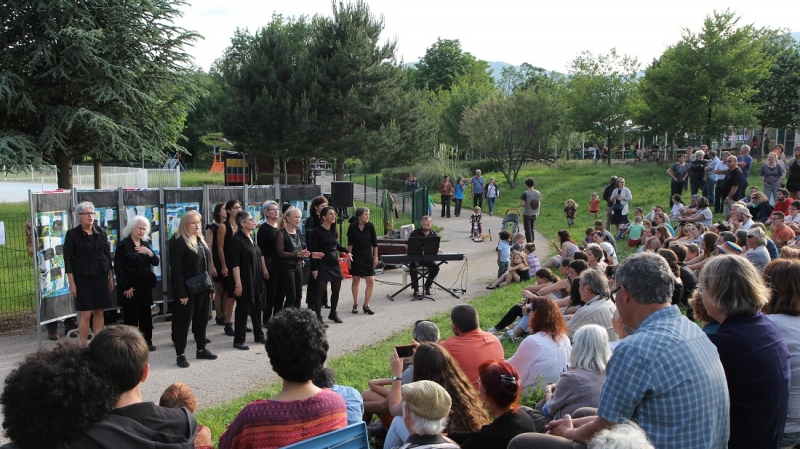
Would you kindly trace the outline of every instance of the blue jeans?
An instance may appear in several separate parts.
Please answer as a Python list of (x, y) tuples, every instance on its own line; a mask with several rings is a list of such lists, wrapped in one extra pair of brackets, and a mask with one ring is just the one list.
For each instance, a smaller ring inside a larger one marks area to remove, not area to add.
[(717, 182), (708, 178), (702, 190), (703, 196), (707, 198), (711, 206), (715, 205), (714, 199), (715, 201), (715, 190)]
[(498, 276), (496, 277), (500, 278), (508, 269), (509, 265), (509, 261), (502, 261), (498, 262)]
[(488, 197), (486, 198), (489, 210), (489, 213), (491, 214), (493, 213), (494, 205), (496, 198), (494, 197)]
[(791, 433), (784, 433), (781, 444), (781, 448), (792, 448), (799, 444), (800, 444), (800, 432), (795, 432)]

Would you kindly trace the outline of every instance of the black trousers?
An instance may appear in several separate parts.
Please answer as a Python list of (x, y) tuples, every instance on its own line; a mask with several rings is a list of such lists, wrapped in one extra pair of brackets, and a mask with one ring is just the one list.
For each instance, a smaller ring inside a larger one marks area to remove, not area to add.
[[(321, 319), (321, 311), (324, 298), (327, 292), (327, 287), (328, 281), (320, 280), (317, 281), (313, 280), (316, 285), (317, 294), (316, 298), (315, 309), (317, 317)], [(336, 313), (342, 281), (330, 281), (331, 288), (330, 305), (330, 315)], [(310, 285), (313, 282), (309, 282)]]
[[(683, 189), (684, 191), (686, 181), (671, 181), (670, 188), (670, 202), (672, 197), (673, 196), (677, 194), (678, 195), (682, 195)], [(670, 204), (672, 203), (667, 203)]]
[(463, 200), (464, 199), (454, 198), (455, 207), (454, 214), (457, 218), (459, 215), (460, 217)]
[(451, 196), (449, 195), (441, 195), (442, 206), (441, 217), (445, 217), (449, 218), (451, 214)]
[(302, 268), (298, 265), (280, 264), (279, 277), (280, 280), (279, 287), (280, 292), (278, 296), (283, 300), (283, 304), (281, 308), (291, 307), (300, 308), (302, 299)]
[(274, 314), (281, 310), (283, 305), (283, 301), (278, 299), (279, 272), (275, 269), (270, 269), (269, 271), (270, 279), (264, 280), (265, 294), (265, 304), (264, 306), (262, 323), (266, 325)]
[(722, 183), (723, 183), (723, 179), (718, 179), (716, 182), (716, 191), (714, 199), (714, 211), (717, 213), (721, 213), (723, 209), (723, 205), (722, 204), (723, 200), (722, 195), (720, 195)]
[(256, 300), (254, 305), (238, 297), (236, 299), (236, 308), (234, 314), (234, 344), (245, 343), (246, 339), (247, 318), (250, 317), (252, 321), (253, 335), (255, 340), (261, 340), (264, 336), (264, 332), (262, 326), (262, 309), (260, 301)]
[(497, 331), (503, 330), (509, 325), (518, 317), (522, 317), (522, 308), (518, 305), (513, 305), (501, 320), (494, 326)]
[(138, 328), (149, 345), (152, 343), (152, 335), (153, 327), (151, 309), (150, 305), (145, 305), (141, 306), (122, 306), (123, 320), (124, 324)]
[(208, 321), (208, 314), (210, 305), (209, 292), (205, 292), (198, 295), (190, 295), (186, 304), (184, 306), (178, 299), (174, 299), (172, 303), (172, 339), (178, 356), (183, 355), (186, 347), (190, 324), (198, 350), (205, 350), (206, 329)]
[(524, 232), (526, 236), (526, 242), (534, 242), (535, 235), (534, 237), (535, 222), (538, 216), (536, 215), (523, 215), (523, 222)]
[[(428, 273), (426, 277), (426, 281), (424, 287), (427, 290), (429, 290), (438, 274), (440, 269), (437, 262), (424, 262), (424, 266), (428, 268)], [(416, 269), (419, 264), (413, 263), (409, 264), (409, 269), (411, 280), (412, 287), (414, 291), (418, 291), (418, 278), (419, 276)]]
[(473, 210), (475, 206), (476, 207), (483, 207), (483, 195), (482, 193), (478, 194), (473, 194)]

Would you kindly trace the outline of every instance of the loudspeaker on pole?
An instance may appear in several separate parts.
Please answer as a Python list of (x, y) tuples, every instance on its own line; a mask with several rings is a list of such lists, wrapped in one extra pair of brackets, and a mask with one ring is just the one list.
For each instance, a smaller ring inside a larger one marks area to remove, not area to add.
[(348, 208), (354, 206), (354, 186), (353, 182), (345, 181), (335, 181), (331, 183), (331, 194), (330, 205), (336, 209)]

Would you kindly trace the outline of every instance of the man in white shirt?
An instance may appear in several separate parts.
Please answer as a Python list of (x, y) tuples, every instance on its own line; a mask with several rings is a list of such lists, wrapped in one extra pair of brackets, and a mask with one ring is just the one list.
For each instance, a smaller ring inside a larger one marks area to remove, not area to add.
[(709, 150), (708, 155), (712, 158), (705, 170), (707, 175), (707, 180), (703, 188), (703, 196), (706, 197), (711, 205), (715, 205), (715, 190), (718, 178), (715, 169), (721, 160), (717, 156), (716, 150)]
[(730, 151), (724, 151), (721, 158), (719, 158), (715, 166), (714, 164), (713, 172), (716, 176), (715, 197), (713, 203), (715, 213), (722, 213), (722, 202), (723, 198), (718, 194), (720, 186), (724, 179), (729, 167), (727, 165), (726, 160), (730, 155)]
[(734, 230), (741, 229), (750, 230), (750, 229), (754, 223), (752, 219), (752, 215), (746, 207), (739, 207), (737, 210), (737, 218), (733, 222)]

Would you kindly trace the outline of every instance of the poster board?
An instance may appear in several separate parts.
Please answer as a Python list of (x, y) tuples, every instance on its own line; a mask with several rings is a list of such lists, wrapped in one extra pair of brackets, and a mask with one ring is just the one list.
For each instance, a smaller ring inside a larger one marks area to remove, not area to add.
[(69, 290), (69, 282), (66, 274), (63, 253), (64, 238), (74, 222), (72, 213), (73, 199), (70, 191), (44, 193), (29, 193), (29, 204), (31, 213), (34, 259), (34, 272), (37, 277), (36, 288), (37, 318), (39, 324), (43, 324), (59, 319), (76, 315), (74, 300)]

